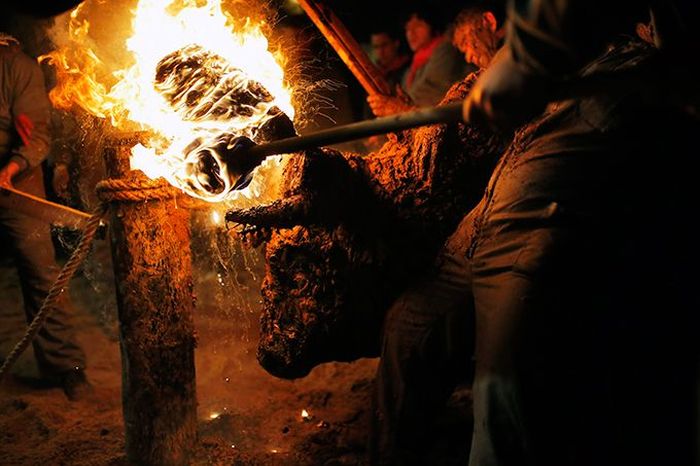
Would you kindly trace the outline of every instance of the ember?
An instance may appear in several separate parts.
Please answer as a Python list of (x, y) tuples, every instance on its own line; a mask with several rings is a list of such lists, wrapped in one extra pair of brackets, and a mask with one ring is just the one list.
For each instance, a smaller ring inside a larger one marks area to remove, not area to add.
[(313, 418), (306, 409), (303, 409), (301, 412), (301, 417), (304, 422), (309, 422), (313, 420)]

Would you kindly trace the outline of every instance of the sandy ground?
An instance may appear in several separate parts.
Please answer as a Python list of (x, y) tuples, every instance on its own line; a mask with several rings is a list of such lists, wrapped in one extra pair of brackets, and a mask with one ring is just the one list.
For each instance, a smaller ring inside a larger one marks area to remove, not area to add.
[[(263, 265), (259, 252), (244, 253), (229, 244), (222, 248), (219, 239), (195, 255), (198, 347), (196, 353), (198, 404), (198, 440), (192, 465), (352, 465), (360, 463), (365, 451), (371, 390), (377, 360), (362, 360), (351, 363), (333, 363), (319, 366), (306, 378), (294, 381), (280, 380), (266, 373), (256, 362), (257, 321), (260, 302), (258, 287)], [(86, 350), (88, 359), (88, 376), (96, 390), (90, 400), (69, 402), (60, 389), (41, 386), (30, 349), (18, 362), (11, 377), (0, 386), (0, 465), (126, 465), (120, 398), (121, 374), (113, 287), (105, 241), (99, 241), (84, 271), (73, 280), (70, 291), (76, 306), (79, 341)], [(6, 354), (25, 329), (18, 281), (11, 261), (5, 259), (0, 265), (0, 355)], [(433, 464), (465, 464), (467, 431), (448, 421), (441, 451)], [(308, 419), (301, 418), (303, 408), (310, 414)], [(229, 256), (227, 261), (217, 260), (223, 253)]]

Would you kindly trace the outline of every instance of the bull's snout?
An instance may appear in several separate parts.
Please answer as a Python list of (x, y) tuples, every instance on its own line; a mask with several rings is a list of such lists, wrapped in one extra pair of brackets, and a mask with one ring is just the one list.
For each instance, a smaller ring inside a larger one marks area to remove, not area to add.
[(257, 358), (260, 365), (273, 376), (285, 379), (295, 379), (304, 377), (309, 374), (316, 363), (314, 361), (306, 360), (303, 358), (291, 358), (284, 352), (279, 351), (279, 348), (271, 348), (260, 345), (257, 352)]

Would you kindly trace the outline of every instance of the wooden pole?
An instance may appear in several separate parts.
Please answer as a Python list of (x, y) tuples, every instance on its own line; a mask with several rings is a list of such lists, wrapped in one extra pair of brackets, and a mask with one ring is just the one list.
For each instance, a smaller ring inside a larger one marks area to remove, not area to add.
[(299, 0), (299, 4), (314, 23), (363, 87), (368, 94), (373, 95), (377, 94), (386, 95), (391, 95), (393, 91), (361, 47), (343, 24), (328, 6), (318, 0)]
[[(189, 216), (187, 210), (178, 206), (175, 199), (134, 202), (115, 202), (111, 210), (110, 231), (117, 294), (122, 364), (122, 399), (128, 464), (150, 466), (174, 466), (187, 465), (196, 441), (196, 396), (194, 355), (195, 341), (193, 319), (194, 300), (191, 267)], [(134, 181), (145, 179), (143, 173), (129, 169), (130, 144), (123, 140), (108, 145), (103, 153), (109, 177)]]
[[(422, 109), (404, 113), (352, 123), (331, 128), (300, 136), (276, 140), (258, 145), (245, 149), (247, 157), (261, 161), (265, 157), (276, 154), (282, 154), (296, 152), (363, 138), (375, 135), (382, 134), (433, 124), (450, 123), (462, 121), (463, 106), (461, 101), (440, 106)], [(234, 153), (232, 157), (243, 155)]]

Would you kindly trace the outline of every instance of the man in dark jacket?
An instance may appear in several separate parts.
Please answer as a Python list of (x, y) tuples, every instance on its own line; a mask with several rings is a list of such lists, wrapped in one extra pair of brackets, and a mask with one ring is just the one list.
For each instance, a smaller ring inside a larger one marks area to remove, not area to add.
[[(511, 1), (510, 24), (506, 47), (472, 90), (467, 107), (468, 117), (494, 126), (514, 127), (543, 111), (547, 101), (560, 99), (568, 88), (573, 99), (553, 107), (521, 130), (497, 167), (481, 204), (470, 214), (471, 240), (467, 247), (476, 324), (474, 403), (475, 429), (469, 466), (542, 465), (697, 465), (697, 311), (699, 307), (695, 281), (698, 251), (691, 213), (697, 209), (696, 181), (698, 116), (696, 67), (697, 39), (688, 26), (697, 24), (698, 1)], [(651, 6), (656, 47), (624, 38), (616, 43), (619, 34), (631, 35), (635, 23), (646, 18)], [(580, 86), (595, 81), (595, 87)]]
[[(0, 34), (0, 187), (15, 187), (32, 195), (44, 197), (44, 190), (41, 163), (46, 156), (49, 148), (49, 117), (50, 107), (41, 70), (37, 62), (22, 52), (18, 41), (9, 36)], [(58, 273), (48, 225), (31, 217), (3, 207), (0, 211), (0, 232), (7, 238), (5, 244), (12, 250), (18, 269), (22, 290), (27, 320), (31, 321), (39, 309)], [(42, 375), (60, 384), (70, 399), (76, 399), (85, 395), (90, 388), (85, 376), (85, 356), (75, 341), (71, 321), (73, 312), (68, 296), (64, 293), (44, 324), (33, 343), (38, 365)]]

